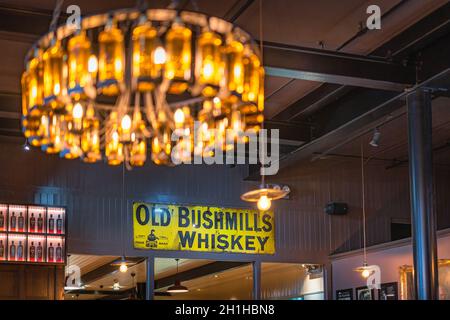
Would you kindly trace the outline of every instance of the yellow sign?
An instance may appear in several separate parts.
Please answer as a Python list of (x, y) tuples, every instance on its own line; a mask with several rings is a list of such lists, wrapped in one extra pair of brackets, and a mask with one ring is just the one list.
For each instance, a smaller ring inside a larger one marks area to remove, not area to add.
[(275, 254), (274, 223), (274, 216), (272, 211), (262, 212), (256, 210), (236, 209), (200, 206), (168, 205), (148, 203), (133, 203), (133, 212), (134, 246), (137, 249), (166, 250), (242, 253), (253, 254)]

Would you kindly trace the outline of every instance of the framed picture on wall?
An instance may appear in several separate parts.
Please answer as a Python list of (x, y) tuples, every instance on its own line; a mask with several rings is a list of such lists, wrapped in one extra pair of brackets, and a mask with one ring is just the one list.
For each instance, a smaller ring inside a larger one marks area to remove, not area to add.
[(353, 289), (351, 288), (348, 289), (336, 290), (336, 300), (353, 300)]
[(380, 285), (379, 296), (379, 300), (398, 300), (398, 283), (396, 282), (393, 282), (389, 283), (384, 283)]
[(356, 293), (356, 300), (375, 300), (374, 293), (375, 293), (373, 289), (370, 289), (366, 286), (362, 287), (359, 287), (355, 289)]

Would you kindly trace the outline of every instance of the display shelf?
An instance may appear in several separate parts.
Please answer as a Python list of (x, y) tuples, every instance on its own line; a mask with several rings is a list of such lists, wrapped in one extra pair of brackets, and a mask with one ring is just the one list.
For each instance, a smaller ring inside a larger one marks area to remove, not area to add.
[(19, 232), (25, 232), (26, 230), (27, 211), (27, 207), (23, 205), (9, 205), (8, 208), (8, 231)]
[(46, 232), (46, 213), (47, 209), (45, 207), (37, 206), (29, 206), (28, 209), (28, 232), (31, 233), (39, 233), (41, 234)]
[(65, 212), (64, 208), (48, 208), (47, 211), (47, 233), (50, 234), (59, 234), (57, 235), (65, 234)]
[(21, 262), (26, 261), (26, 250), (27, 252), (26, 245), (26, 238), (27, 238), (26, 234), (10, 234), (12, 235), (8, 235), (8, 261), (17, 261)]
[(29, 234), (28, 237), (28, 250), (27, 261), (30, 262), (42, 262), (46, 261), (46, 237), (41, 235), (35, 235)]
[(2, 232), (7, 231), (8, 213), (8, 205), (4, 204), (0, 204), (0, 232)]
[(65, 252), (66, 216), (65, 208), (38, 206), (36, 205), (0, 204), (0, 222), (3, 218), (3, 224), (0, 223), (0, 262), (8, 264), (60, 265), (65, 264), (66, 260)]
[(5, 233), (0, 233), (0, 261), (5, 261), (7, 257), (7, 251), (8, 247), (7, 242), (7, 234)]

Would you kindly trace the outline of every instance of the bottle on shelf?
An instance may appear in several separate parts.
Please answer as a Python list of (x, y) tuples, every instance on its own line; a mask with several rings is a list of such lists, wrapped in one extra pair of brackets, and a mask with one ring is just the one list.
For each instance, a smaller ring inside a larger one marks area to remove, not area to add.
[(18, 218), (18, 230), (21, 232), (25, 231), (24, 230), (24, 226), (25, 224), (24, 217), (22, 212), (20, 212), (20, 214)]
[(0, 211), (0, 229), (4, 229), (5, 225), (5, 217), (3, 211)]
[(42, 232), (43, 230), (43, 218), (41, 214), (39, 212), (39, 215), (37, 221), (37, 226), (38, 232)]
[(5, 246), (4, 248), (3, 240), (0, 240), (0, 259), (4, 259), (5, 257)]
[(43, 248), (42, 247), (41, 242), (38, 242), (38, 245), (36, 250), (37, 260), (38, 261), (42, 261), (42, 257), (43, 251), (42, 253)]
[(62, 249), (60, 243), (58, 243), (56, 249), (56, 260), (57, 262), (61, 262), (62, 260)]
[(53, 214), (50, 214), (50, 217), (48, 223), (48, 232), (50, 233), (54, 233), (55, 223), (53, 216)]
[(9, 252), (9, 260), (16, 260), (16, 247), (14, 243), (14, 241), (12, 241)]
[(36, 219), (33, 212), (32, 214), (31, 212), (30, 223), (30, 232), (36, 232)]
[(36, 261), (36, 247), (34, 246), (34, 242), (31, 242), (30, 250), (29, 252), (30, 260), (32, 261)]
[(56, 223), (57, 233), (60, 234), (62, 233), (62, 228), (63, 222), (61, 216), (62, 215), (58, 215), (57, 221)]
[(16, 229), (16, 219), (15, 212), (12, 212), (12, 214), (10, 220), (10, 229), (11, 231), (15, 231)]
[(55, 254), (54, 255), (55, 249), (56, 248), (54, 248), (52, 243), (50, 243), (48, 251), (48, 262), (54, 262)]
[(24, 252), (23, 248), (22, 241), (19, 241), (19, 244), (17, 248), (17, 260), (21, 261), (22, 259), (23, 261), (23, 250)]

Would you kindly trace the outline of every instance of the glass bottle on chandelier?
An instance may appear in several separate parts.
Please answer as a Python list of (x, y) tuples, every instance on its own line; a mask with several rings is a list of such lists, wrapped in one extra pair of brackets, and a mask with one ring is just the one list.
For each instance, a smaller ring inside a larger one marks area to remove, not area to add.
[(99, 36), (99, 78), (97, 87), (102, 94), (109, 96), (114, 96), (120, 94), (120, 87), (122, 86), (124, 78), (125, 58), (123, 32), (110, 22), (109, 22), (104, 31), (101, 32)]
[[(242, 94), (244, 89), (244, 72), (243, 59), (244, 45), (240, 42), (235, 39), (232, 35), (228, 35), (226, 45), (224, 49), (225, 59), (225, 73), (226, 85), (229, 92), (232, 93)], [(235, 96), (233, 100), (238, 100)]]
[(137, 90), (141, 92), (151, 91), (154, 87), (154, 81), (161, 78), (162, 68), (166, 60), (165, 50), (161, 45), (156, 28), (153, 27), (150, 22), (143, 21), (134, 29), (132, 34), (133, 46), (133, 61), (132, 65), (133, 69), (133, 78), (136, 82)]
[(49, 117), (48, 126), (44, 130), (44, 138), (48, 141), (44, 144), (42, 144), (42, 150), (49, 154), (55, 154), (61, 152), (64, 144), (65, 125), (66, 126), (64, 114), (60, 113), (54, 113)]
[(192, 31), (183, 24), (179, 18), (177, 18), (166, 35), (166, 47), (167, 59), (165, 67), (165, 77), (172, 82), (171, 83), (168, 92), (174, 94), (182, 94), (188, 87), (188, 82), (191, 78), (191, 43)]
[(106, 141), (105, 154), (107, 158), (108, 164), (111, 165), (116, 166), (122, 163), (124, 159), (123, 149), (123, 145), (120, 141), (119, 134), (119, 129), (118, 116), (116, 111), (112, 111), (110, 114), (109, 123), (109, 129), (106, 135)]
[(63, 91), (65, 85), (65, 81), (63, 73), (64, 63), (64, 52), (61, 46), (60, 41), (54, 41), (54, 44), (44, 52), (43, 56), (44, 74), (44, 104), (51, 107), (53, 109), (58, 109), (63, 107), (65, 105), (60, 101), (60, 97)]
[(91, 43), (83, 30), (82, 32), (69, 40), (68, 45), (68, 92), (75, 100), (79, 100), (83, 98), (86, 98), (85, 91), (86, 86), (95, 84), (97, 69), (97, 62), (92, 60), (97, 58), (91, 54)]
[(252, 52), (249, 48), (246, 48), (246, 53), (243, 60), (244, 72), (244, 84), (242, 98), (243, 102), (250, 102), (257, 103), (258, 101), (260, 86), (260, 61), (256, 54)]
[(95, 116), (95, 111), (93, 107), (89, 106), (86, 112), (86, 116), (83, 120), (83, 132), (81, 136), (81, 148), (83, 152), (83, 161), (87, 163), (93, 163), (101, 160), (100, 145), (100, 137), (99, 126), (100, 128), (99, 120)]
[(222, 40), (218, 34), (208, 30), (205, 30), (199, 37), (197, 41), (197, 51), (195, 68), (195, 74), (197, 82), (200, 86), (203, 86), (202, 94), (206, 97), (213, 97), (218, 91), (223, 72), (223, 67), (221, 55), (221, 48)]
[(41, 50), (36, 50), (35, 55), (29, 63), (28, 85), (28, 89), (27, 93), (28, 97), (28, 111), (31, 116), (36, 116), (40, 117), (42, 114), (42, 109), (44, 105), (44, 75), (43, 64), (41, 54)]

